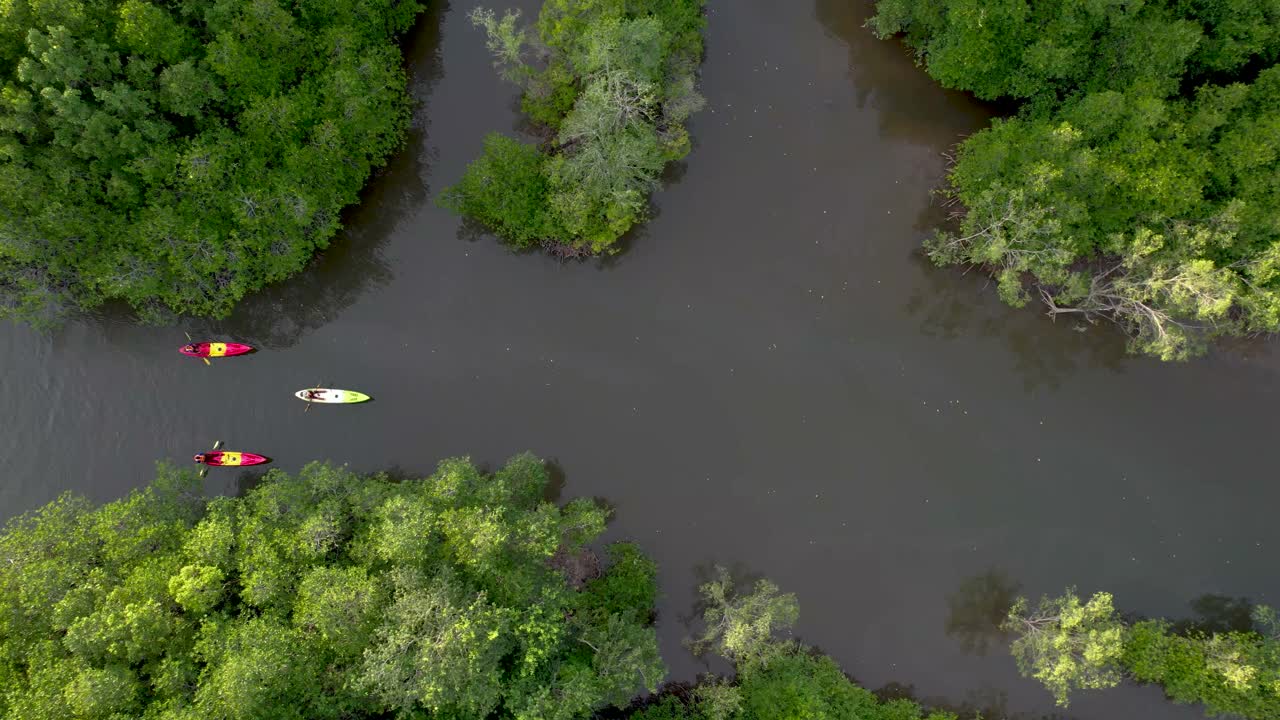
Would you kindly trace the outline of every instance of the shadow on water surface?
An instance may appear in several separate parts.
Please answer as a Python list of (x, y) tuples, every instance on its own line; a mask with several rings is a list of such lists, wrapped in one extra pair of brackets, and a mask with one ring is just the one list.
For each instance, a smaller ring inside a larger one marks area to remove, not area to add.
[[(644, 220), (634, 226), (615, 243), (616, 251), (612, 254), (599, 257), (596, 261), (596, 268), (602, 270), (610, 270), (618, 266), (625, 255), (642, 242), (651, 243), (656, 241), (650, 229), (662, 216), (662, 207), (660, 201), (662, 195), (682, 183), (688, 169), (688, 161), (683, 159), (669, 162), (665, 165), (659, 179), (658, 188), (649, 195)], [(692, 147), (690, 154), (697, 151), (697, 140), (691, 137)]]
[(246, 470), (238, 474), (235, 483), (236, 496), (243, 496), (260, 485), (265, 477), (272, 471), (268, 469)]
[(1041, 313), (1039, 302), (1033, 301), (1021, 309), (1004, 305), (995, 294), (994, 282), (978, 269), (938, 268), (921, 252), (914, 252), (912, 260), (920, 269), (922, 279), (913, 289), (903, 306), (905, 315), (917, 319), (920, 334), (945, 340), (968, 338), (1002, 341), (1013, 362), (1013, 368), (1027, 391), (1042, 387), (1058, 389), (1064, 381), (1084, 369), (1101, 368), (1114, 372), (1123, 372), (1126, 362), (1123, 336), (1118, 329), (1105, 322), (1054, 321)]
[(548, 475), (548, 480), (543, 493), (543, 500), (558, 505), (566, 484), (566, 474), (562, 466), (556, 458), (544, 458), (543, 463)]
[[(938, 710), (955, 714), (961, 720), (1069, 720), (1072, 716), (1053, 714), (1023, 713), (1010, 713), (1007, 709), (1007, 694), (993, 687), (967, 692), (964, 700), (959, 704), (917, 696), (913, 685), (892, 682), (871, 691), (880, 701), (909, 700), (923, 707), (926, 713)], [(596, 716), (602, 720), (622, 720), (632, 716), (635, 711), (649, 706), (668, 696), (677, 697), (687, 703), (695, 702), (695, 684), (688, 682), (663, 683), (658, 694), (638, 698), (627, 708), (622, 710), (611, 708), (602, 711)], [(846, 678), (858, 685), (856, 678), (845, 673)], [(732, 673), (722, 673), (727, 677)], [(904, 712), (901, 717), (909, 717)]]
[[(1028, 391), (1041, 387), (1057, 389), (1065, 379), (1085, 369), (1102, 368), (1121, 373), (1129, 363), (1142, 361), (1125, 355), (1125, 338), (1119, 329), (1104, 321), (1093, 324), (1076, 320), (1055, 321), (1045, 316), (1042, 305), (1034, 299), (1021, 309), (1008, 306), (998, 298), (993, 279), (979, 268), (943, 268), (935, 266), (921, 248), (911, 250), (911, 260), (919, 269), (920, 280), (915, 283), (903, 307), (904, 315), (918, 319), (920, 334), (945, 340), (976, 338), (983, 340), (1001, 340), (1012, 358), (1014, 371), (1021, 377), (1024, 389)], [(915, 222), (921, 241), (946, 221), (946, 210), (933, 203), (921, 211)]]
[[(1004, 643), (1004, 638), (998, 627), (1012, 605), (1020, 586), (1002, 571), (991, 569), (960, 583), (960, 587), (948, 600), (951, 610), (947, 622), (949, 635), (959, 636), (967, 651), (985, 652), (988, 644), (999, 638)], [(857, 676), (844, 672), (851, 682), (867, 688), (882, 701), (905, 699), (916, 703), (928, 710), (948, 711), (963, 719), (996, 718), (1007, 720), (1066, 720), (1069, 715), (1009, 711), (1007, 693), (999, 688), (987, 686), (967, 691), (959, 702), (949, 698), (918, 695), (913, 684), (894, 681), (874, 689), (858, 681)], [(717, 563), (705, 562), (694, 566), (694, 602), (690, 612), (676, 616), (687, 638), (697, 637), (701, 619), (708, 606), (698, 589), (704, 584), (718, 578)], [(741, 596), (752, 592), (757, 582), (765, 577), (735, 562), (726, 568), (735, 592)], [(712, 653), (699, 656), (705, 672), (726, 676), (732, 675), (732, 667), (726, 660)], [(692, 687), (689, 683), (673, 683), (664, 687), (663, 691), (685, 698)], [(808, 651), (817, 654), (825, 654), (821, 646), (810, 642), (805, 638), (798, 638)]]
[(940, 710), (952, 713), (963, 720), (1068, 720), (1074, 716), (1055, 713), (1011, 712), (1007, 709), (1007, 692), (991, 687), (977, 689), (966, 692), (963, 700), (958, 704), (943, 698), (937, 698), (917, 695), (914, 685), (895, 682), (890, 682), (872, 692), (883, 701), (903, 699), (912, 701), (929, 710)]
[[(229, 472), (222, 473), (212, 470), (202, 481), (201, 490), (203, 498), (208, 499), (219, 496), (242, 497), (260, 485), (265, 477), (272, 472), (271, 468), (256, 467), (255, 469), (245, 469), (233, 475)], [(219, 468), (215, 470), (226, 470), (226, 468)]]
[[(992, 568), (963, 580), (955, 592), (947, 597), (948, 612), (945, 624), (945, 634), (957, 641), (964, 653), (983, 656), (993, 647), (999, 653), (1007, 652), (1013, 636), (1000, 628), (1020, 593), (1021, 585), (1002, 570)], [(1209, 634), (1233, 632), (1266, 631), (1254, 618), (1255, 603), (1246, 598), (1204, 593), (1189, 603), (1192, 613), (1190, 617), (1170, 621), (1169, 626), (1173, 633), (1183, 635), (1191, 633)], [(1135, 613), (1120, 613), (1126, 623), (1133, 623), (1148, 619)]]
[[(691, 569), (694, 581), (691, 595), (695, 598), (688, 612), (679, 612), (674, 614), (674, 620), (683, 630), (683, 638), (690, 639), (700, 637), (704, 615), (709, 606), (701, 592), (701, 586), (719, 579), (718, 569), (723, 567), (727, 572), (735, 593), (742, 595), (751, 593), (756, 583), (767, 578), (762, 574), (749, 568), (743, 563), (736, 561), (726, 565), (711, 561), (695, 564)], [(701, 665), (704, 671), (728, 676), (732, 671), (732, 665), (725, 659), (710, 651), (693, 655)]]
[(1243, 597), (1232, 597), (1216, 594), (1204, 594), (1189, 603), (1194, 616), (1174, 621), (1171, 625), (1172, 631), (1179, 634), (1198, 633), (1208, 634), (1259, 630), (1253, 618), (1255, 603)]
[[(636, 224), (615, 242), (613, 253), (590, 258), (596, 270), (608, 271), (620, 266), (626, 255), (641, 242), (649, 243), (656, 241), (649, 229), (662, 215), (662, 208), (659, 200), (664, 193), (681, 184), (688, 170), (688, 159), (667, 162), (659, 178), (659, 188), (650, 194), (646, 208), (645, 220)], [(691, 134), (691, 155), (697, 150), (698, 142)]]
[[(1228, 377), (1233, 372), (1248, 369), (1280, 374), (1280, 346), (1267, 337), (1219, 338), (1211, 344), (1205, 357), (1192, 358), (1185, 363), (1164, 363), (1150, 356), (1130, 354), (1126, 349), (1127, 337), (1121, 328), (1102, 317), (1092, 323), (1072, 316), (1049, 318), (1041, 301), (1035, 295), (1020, 309), (1008, 305), (998, 298), (994, 278), (977, 267), (937, 267), (920, 248), (912, 252), (911, 262), (919, 268), (920, 280), (914, 284), (903, 306), (904, 314), (917, 320), (921, 335), (950, 341), (972, 338), (1002, 341), (1025, 391), (1041, 388), (1059, 389), (1064, 381), (1089, 369), (1101, 369), (1114, 373), (1163, 367), (1212, 368)], [(935, 206), (925, 214), (939, 213)]]
[(864, 23), (875, 12), (872, 0), (814, 0), (814, 12), (817, 20), (829, 33), (847, 44), (849, 53), (848, 68), (853, 81), (857, 107), (863, 108), (869, 105), (877, 111), (881, 138), (944, 149), (984, 126), (996, 110), (992, 105), (984, 104), (963, 92), (942, 89), (912, 61), (912, 51), (897, 40), (880, 40)]
[(947, 598), (948, 613), (945, 625), (945, 634), (956, 640), (965, 653), (981, 656), (985, 655), (991, 646), (1005, 648), (1009, 638), (1001, 627), (1017, 597), (1021, 586), (1002, 571), (993, 568), (963, 581), (957, 590)]

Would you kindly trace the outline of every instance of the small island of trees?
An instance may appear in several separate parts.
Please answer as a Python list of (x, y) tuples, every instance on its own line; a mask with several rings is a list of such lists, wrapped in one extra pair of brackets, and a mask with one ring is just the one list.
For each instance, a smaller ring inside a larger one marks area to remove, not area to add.
[(486, 137), (483, 155), (472, 163), (461, 180), (443, 193), (442, 204), (488, 227), (504, 241), (518, 248), (541, 246), (566, 257), (610, 252), (623, 234), (647, 215), (649, 199), (666, 164), (688, 155), (691, 141), (682, 123), (705, 103), (695, 88), (695, 75), (702, 56), (703, 0), (547, 0), (534, 28), (521, 27), (519, 13), (509, 12), (499, 19), (491, 10), (476, 9), (471, 20), (485, 29), (496, 65), (504, 77), (522, 86), (522, 110), (547, 138), (539, 147), (494, 133)]

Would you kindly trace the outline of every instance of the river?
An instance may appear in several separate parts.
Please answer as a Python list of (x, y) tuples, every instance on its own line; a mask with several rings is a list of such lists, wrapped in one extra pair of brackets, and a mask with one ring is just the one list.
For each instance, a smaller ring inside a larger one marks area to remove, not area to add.
[[(710, 107), (691, 122), (695, 149), (655, 197), (656, 214), (615, 258), (579, 263), (510, 252), (489, 238), (463, 238), (458, 220), (433, 201), (478, 153), (485, 131), (516, 129), (515, 91), (498, 80), (464, 6), (434, 6), (421, 20), (406, 50), (418, 110), (411, 139), (346, 217), (347, 230), (304, 276), (252, 298), (228, 321), (156, 329), (109, 311), (43, 336), (20, 326), (0, 326), (0, 405), (5, 415), (0, 503), (4, 517), (34, 508), (66, 490), (111, 500), (150, 480), (156, 458), (183, 463), (214, 440), (267, 455), (286, 471), (323, 457), (361, 469), (428, 473), (441, 457), (466, 454), (491, 467), (526, 448), (555, 462), (567, 496), (598, 495), (617, 509), (608, 537), (636, 539), (661, 565), (660, 637), (675, 679), (688, 679), (704, 667), (683, 650), (697, 584), (715, 561), (770, 579), (800, 596), (799, 636), (829, 653), (868, 688), (899, 682), (925, 701), (993, 706), (997, 713), (1038, 718), (1054, 709), (1037, 682), (1021, 679), (998, 639), (985, 655), (967, 651), (947, 622), (985, 610), (981, 603), (954, 616), (947, 601), (966, 580), (987, 573), (1028, 593), (1110, 590), (1126, 612), (1181, 617), (1206, 593), (1280, 602), (1268, 557), (1280, 541), (1272, 476), (1280, 365), (1274, 345), (1251, 341), (1178, 366), (1127, 357), (1114, 329), (1050, 322), (1037, 310), (1005, 308), (980, 274), (932, 268), (918, 245), (943, 215), (928, 193), (944, 168), (942, 152), (987, 122), (989, 110), (928, 80), (898, 43), (878, 41), (860, 26), (870, 7), (850, 0), (711, 0), (703, 85)], [(1080, 694), (1067, 713), (1076, 718), (1201, 717), (1198, 709), (1171, 706), (1153, 687)], [(260, 344), (261, 352), (204, 366), (175, 353), (185, 331)], [(376, 400), (364, 406), (304, 410), (291, 391), (320, 382), (369, 392)], [(213, 471), (209, 490), (232, 493), (253, 476)]]

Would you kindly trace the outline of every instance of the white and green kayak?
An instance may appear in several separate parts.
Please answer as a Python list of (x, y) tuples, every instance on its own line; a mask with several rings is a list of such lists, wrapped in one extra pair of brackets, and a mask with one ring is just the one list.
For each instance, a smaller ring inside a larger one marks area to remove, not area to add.
[(358, 403), (367, 401), (371, 399), (368, 395), (359, 392), (347, 390), (322, 388), (309, 388), (295, 392), (295, 396), (307, 402), (342, 404)]

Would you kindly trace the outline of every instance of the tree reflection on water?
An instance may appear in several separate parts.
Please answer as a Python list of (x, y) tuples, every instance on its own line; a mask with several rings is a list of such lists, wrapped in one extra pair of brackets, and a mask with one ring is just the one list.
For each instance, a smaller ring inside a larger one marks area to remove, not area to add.
[(1003, 647), (1007, 644), (1008, 637), (1001, 627), (1019, 593), (1020, 585), (1000, 570), (991, 569), (981, 574), (967, 579), (947, 599), (949, 610), (945, 626), (946, 634), (956, 640), (964, 652), (981, 656), (986, 654), (992, 644)]

